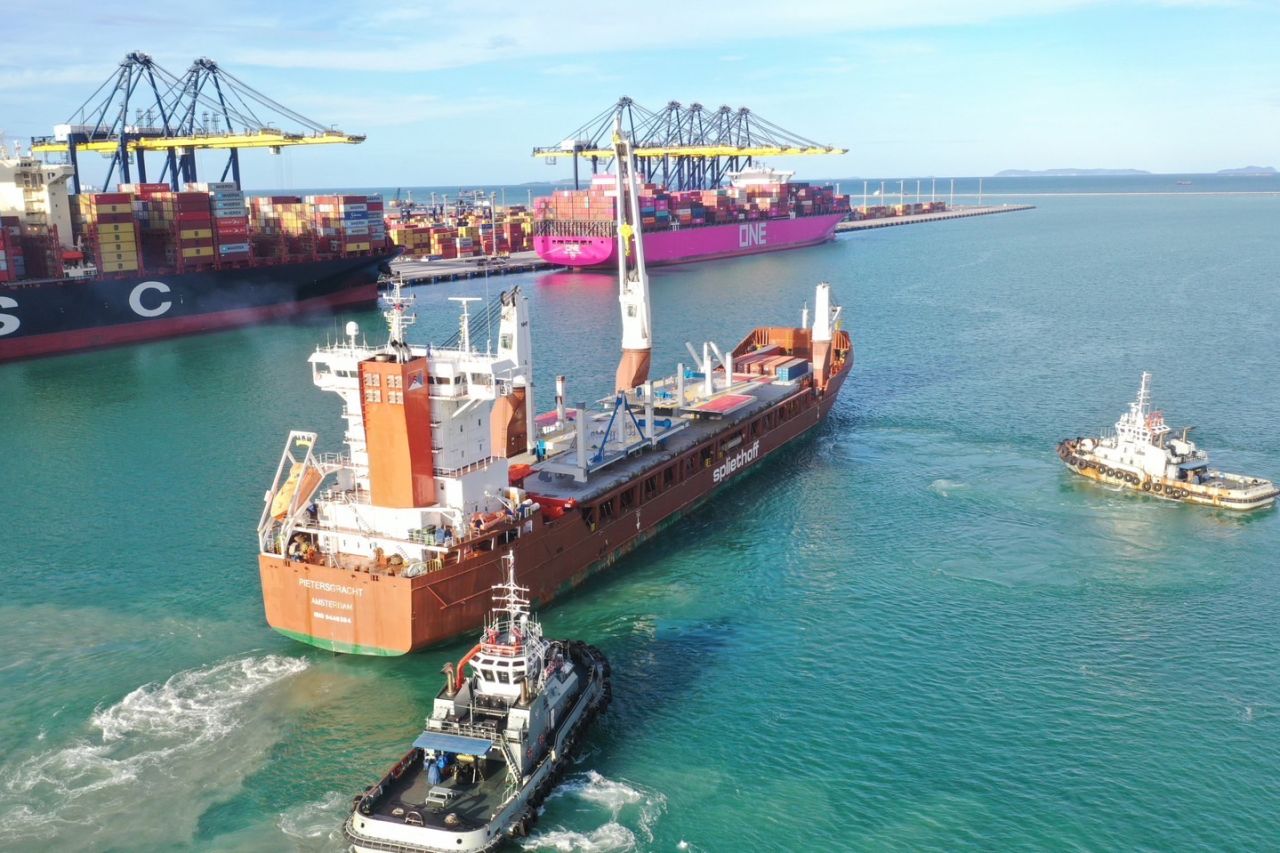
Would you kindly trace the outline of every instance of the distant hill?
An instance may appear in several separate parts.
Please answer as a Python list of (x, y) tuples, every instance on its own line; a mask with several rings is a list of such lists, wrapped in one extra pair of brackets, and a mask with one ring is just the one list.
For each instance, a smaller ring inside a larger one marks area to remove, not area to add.
[(1226, 176), (1253, 176), (1274, 175), (1278, 174), (1276, 169), (1272, 167), (1247, 166), (1242, 168), (1228, 169), (1219, 170), (1216, 174)]
[(1145, 170), (1133, 169), (1095, 169), (1061, 168), (1062, 169), (1028, 170), (1011, 169), (998, 172), (994, 177), (1048, 177), (1071, 176), (1110, 176), (1145, 175), (1153, 174)]

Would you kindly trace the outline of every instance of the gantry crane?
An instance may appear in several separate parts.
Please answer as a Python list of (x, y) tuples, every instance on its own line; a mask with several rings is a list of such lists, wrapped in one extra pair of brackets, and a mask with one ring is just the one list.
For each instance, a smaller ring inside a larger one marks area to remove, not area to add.
[[(239, 150), (264, 147), (277, 154), (286, 146), (363, 142), (365, 137), (325, 127), (289, 109), (246, 84), (208, 58), (198, 58), (181, 78), (165, 70), (144, 53), (128, 53), (117, 69), (52, 136), (32, 139), (32, 153), (64, 153), (73, 167), (72, 192), (80, 193), (79, 155), (84, 152), (98, 153), (111, 158), (104, 185), (108, 187), (117, 169), (121, 182), (132, 182), (135, 169), (138, 182), (148, 182), (145, 154), (153, 151), (165, 156), (159, 180), (178, 190), (181, 182), (197, 181), (196, 150), (226, 150), (229, 158), (220, 178), (240, 184)], [(298, 128), (284, 131), (276, 125), (286, 123)]]
[(580, 127), (558, 145), (534, 148), (533, 155), (554, 163), (557, 156), (573, 157), (575, 189), (579, 184), (579, 159), (590, 159), (594, 175), (602, 162), (614, 158), (611, 140), (615, 120), (619, 118), (633, 145), (633, 155), (638, 161), (637, 171), (648, 181), (658, 181), (674, 191), (717, 187), (730, 173), (752, 166), (755, 157), (845, 154), (848, 150), (818, 143), (787, 131), (744, 108), (735, 110), (725, 105), (711, 112), (697, 102), (686, 106), (671, 100), (662, 111), (651, 111), (625, 96)]

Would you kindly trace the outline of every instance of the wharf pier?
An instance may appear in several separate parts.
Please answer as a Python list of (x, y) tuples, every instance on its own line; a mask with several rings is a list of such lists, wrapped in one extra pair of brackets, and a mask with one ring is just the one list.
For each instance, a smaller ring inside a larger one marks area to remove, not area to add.
[(974, 206), (958, 207), (940, 211), (848, 221), (842, 221), (836, 225), (836, 234), (867, 229), (924, 223), (952, 219), (1022, 211), (1034, 209), (1036, 205), (1016, 204), (1004, 204), (997, 206)]
[(420, 284), (431, 284), (445, 281), (531, 272), (556, 268), (551, 264), (541, 260), (535, 251), (513, 252), (508, 257), (469, 257), (453, 259), (420, 260), (403, 256), (392, 261), (392, 271), (401, 275), (405, 283)]
[[(464, 279), (532, 272), (558, 268), (543, 260), (533, 251), (511, 253), (508, 257), (470, 257), (451, 259), (421, 260), (410, 257), (399, 257), (391, 263), (393, 272), (399, 273), (406, 284), (429, 284)], [(1035, 205), (1017, 204), (1003, 204), (998, 206), (975, 206), (959, 207), (941, 211), (840, 222), (836, 227), (836, 234), (868, 229), (915, 224), (944, 220), (1022, 211), (1034, 209)]]

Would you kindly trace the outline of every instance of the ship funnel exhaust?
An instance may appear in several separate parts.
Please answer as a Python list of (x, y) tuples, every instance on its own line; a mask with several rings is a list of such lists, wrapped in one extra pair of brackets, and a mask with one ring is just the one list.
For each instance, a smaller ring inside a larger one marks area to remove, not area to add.
[(643, 384), (649, 377), (651, 356), (650, 307), (636, 175), (630, 140), (623, 136), (620, 112), (615, 118), (613, 141), (616, 169), (615, 183), (617, 192), (616, 217), (619, 293), (622, 318), (622, 355), (615, 377), (615, 390), (625, 393)]
[(452, 661), (447, 661), (440, 671), (444, 674), (446, 679), (445, 691), (445, 696), (451, 698), (455, 696), (458, 690), (454, 667)]
[(830, 284), (821, 281), (816, 288), (812, 332), (811, 363), (818, 389), (824, 389), (831, 370), (831, 348), (833, 315), (830, 298)]
[(830, 284), (823, 282), (816, 287), (813, 332), (813, 338), (815, 342), (821, 341), (830, 342), (832, 337), (830, 298)]

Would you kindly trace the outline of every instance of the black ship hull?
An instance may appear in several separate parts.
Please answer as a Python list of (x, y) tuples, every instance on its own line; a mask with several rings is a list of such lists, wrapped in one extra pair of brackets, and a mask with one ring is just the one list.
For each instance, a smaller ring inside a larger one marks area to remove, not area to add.
[(382, 253), (361, 256), (182, 273), (0, 283), (0, 362), (212, 331), (349, 306), (374, 304), (377, 294), (377, 277), (394, 254)]

